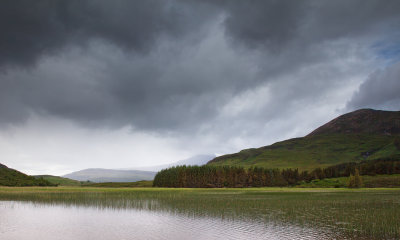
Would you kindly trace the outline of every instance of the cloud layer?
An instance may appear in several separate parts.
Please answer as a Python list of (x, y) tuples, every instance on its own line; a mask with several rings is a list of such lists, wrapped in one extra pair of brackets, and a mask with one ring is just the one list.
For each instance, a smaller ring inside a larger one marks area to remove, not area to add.
[(366, 107), (373, 108), (398, 111), (400, 108), (400, 63), (396, 63), (384, 69), (377, 70), (368, 77), (365, 82), (362, 83), (358, 91), (354, 93), (353, 97), (351, 99), (348, 104), (348, 107), (353, 109), (358, 108)]
[[(77, 132), (90, 131), (100, 139), (109, 139), (96, 134), (105, 131), (117, 132), (127, 128), (136, 140), (139, 133), (154, 140), (154, 149), (167, 144), (171, 149), (165, 151), (164, 160), (204, 153), (226, 153), (248, 147), (262, 146), (285, 138), (305, 135), (314, 128), (342, 112), (365, 107), (383, 108), (398, 110), (398, 43), (400, 39), (400, 3), (396, 1), (241, 1), (119, 1), (62, 0), (18, 1), (5, 0), (0, 11), (0, 25), (2, 32), (0, 45), (0, 135), (16, 130), (14, 146), (20, 146), (21, 152), (30, 148), (31, 143), (23, 142), (23, 129), (35, 128), (32, 122), (51, 122), (48, 130), (42, 130), (49, 133), (69, 122)], [(123, 153), (132, 151), (132, 164), (122, 161), (126, 167), (156, 163), (151, 156), (138, 158), (125, 140)], [(45, 164), (71, 165), (83, 160), (95, 166), (97, 161), (88, 154), (85, 159), (75, 156), (70, 160), (58, 160), (55, 156)], [(43, 159), (43, 149), (31, 154), (32, 161)], [(7, 161), (18, 163), (18, 158), (11, 153)], [(97, 164), (106, 167), (110, 157), (106, 157)], [(55, 137), (63, 142), (62, 134)], [(100, 146), (97, 140), (92, 146)]]

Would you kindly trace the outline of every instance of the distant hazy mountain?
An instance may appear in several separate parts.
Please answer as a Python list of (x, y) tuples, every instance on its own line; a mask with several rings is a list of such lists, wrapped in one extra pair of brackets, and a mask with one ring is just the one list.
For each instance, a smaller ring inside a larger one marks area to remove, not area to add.
[(131, 169), (141, 170), (152, 171), (159, 171), (163, 169), (175, 166), (182, 165), (203, 165), (207, 163), (209, 161), (215, 158), (217, 156), (214, 154), (205, 154), (201, 155), (198, 155), (191, 157), (187, 159), (182, 160), (168, 164), (151, 166), (146, 167), (130, 168)]
[(105, 182), (134, 182), (142, 180), (153, 180), (156, 172), (147, 171), (131, 170), (117, 170), (109, 169), (93, 168), (86, 169), (79, 171), (73, 172), (69, 174), (64, 175), (63, 177), (79, 181)]
[(174, 166), (181, 165), (201, 165), (205, 164), (212, 159), (216, 157), (215, 155), (197, 155), (187, 159), (182, 160), (169, 164), (153, 166), (137, 168), (123, 169), (108, 169), (94, 168), (86, 169), (61, 176), (63, 177), (79, 181), (106, 182), (133, 182), (143, 180), (153, 180), (156, 172), (162, 169)]

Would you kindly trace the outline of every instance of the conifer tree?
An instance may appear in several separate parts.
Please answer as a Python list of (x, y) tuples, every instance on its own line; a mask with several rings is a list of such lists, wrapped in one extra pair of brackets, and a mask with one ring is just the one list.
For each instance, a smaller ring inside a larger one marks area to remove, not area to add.
[(354, 182), (355, 187), (358, 188), (362, 187), (362, 179), (359, 173), (359, 170), (357, 169), (355, 169)]

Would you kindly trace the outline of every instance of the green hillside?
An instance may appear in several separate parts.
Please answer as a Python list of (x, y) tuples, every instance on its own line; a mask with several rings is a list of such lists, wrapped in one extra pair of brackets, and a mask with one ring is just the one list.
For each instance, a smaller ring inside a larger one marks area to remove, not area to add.
[(42, 178), (36, 178), (7, 167), (4, 165), (0, 164), (0, 186), (56, 186)]
[(234, 154), (223, 155), (212, 160), (207, 164), (214, 165), (229, 165), (249, 167), (252, 166), (258, 166), (268, 168), (298, 168), (301, 170), (310, 170), (320, 167), (325, 167), (341, 163), (382, 158), (394, 155), (400, 153), (400, 112), (380, 111), (368, 109), (364, 109), (343, 115), (337, 118), (317, 129), (305, 137), (299, 138), (291, 139), (260, 148), (246, 149)]
[(74, 180), (62, 177), (50, 175), (35, 175), (37, 176), (33, 176), (38, 179), (41, 178), (42, 178), (53, 184), (61, 186), (81, 186), (81, 182), (79, 181)]
[[(382, 175), (370, 176), (366, 175), (361, 177), (362, 181), (362, 186), (368, 188), (400, 188), (400, 174), (394, 174), (392, 175)], [(329, 178), (320, 180), (316, 179), (309, 182), (305, 182), (295, 187), (308, 188), (330, 188), (347, 187), (349, 184), (349, 177), (341, 177), (337, 178)]]

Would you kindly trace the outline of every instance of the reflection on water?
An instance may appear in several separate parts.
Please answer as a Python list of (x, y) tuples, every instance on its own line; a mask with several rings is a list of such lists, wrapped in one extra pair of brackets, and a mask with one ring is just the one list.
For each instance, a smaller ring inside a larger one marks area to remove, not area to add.
[(331, 239), (335, 237), (330, 233), (315, 229), (274, 222), (251, 219), (237, 219), (185, 214), (179, 212), (163, 211), (159, 209), (139, 208), (101, 208), (94, 206), (82, 206), (11, 201), (0, 201), (0, 240), (29, 239), (55, 239), (74, 239), (78, 240), (85, 239), (152, 239)]

